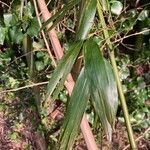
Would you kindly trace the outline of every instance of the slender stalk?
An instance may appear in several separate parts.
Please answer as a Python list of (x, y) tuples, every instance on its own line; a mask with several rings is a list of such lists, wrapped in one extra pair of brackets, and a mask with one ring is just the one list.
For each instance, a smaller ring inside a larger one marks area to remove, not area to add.
[[(44, 30), (42, 30), (41, 33), (43, 37), (47, 50), (51, 60), (52, 60), (52, 64), (54, 65), (55, 68), (57, 66), (56, 62), (51, 52), (48, 41), (47, 42), (46, 36), (44, 32)], [(37, 19), (38, 19), (38, 22), (41, 29), (42, 25), (42, 24), (40, 19), (38, 10), (36, 0), (33, 0), (34, 5)]]
[(97, 0), (97, 9), (98, 13), (101, 23), (103, 29), (103, 33), (106, 40), (107, 45), (109, 49), (109, 56), (112, 64), (113, 70), (116, 80), (118, 88), (119, 96), (120, 94), (120, 99), (124, 115), (127, 129), (128, 133), (129, 141), (130, 141), (131, 149), (134, 150), (136, 149), (136, 145), (133, 134), (133, 131), (130, 123), (128, 109), (126, 103), (125, 97), (123, 91), (122, 84), (120, 80), (118, 71), (117, 66), (115, 59), (114, 51), (113, 49), (113, 45), (110, 40), (108, 30), (107, 32), (107, 28), (104, 18), (102, 8), (100, 3), (99, 0)]

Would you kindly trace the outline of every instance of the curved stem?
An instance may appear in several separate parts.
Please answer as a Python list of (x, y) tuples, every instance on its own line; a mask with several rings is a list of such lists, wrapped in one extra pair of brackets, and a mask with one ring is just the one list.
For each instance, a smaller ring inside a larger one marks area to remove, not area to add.
[(113, 45), (110, 40), (108, 30), (107, 32), (107, 28), (104, 18), (102, 8), (100, 3), (99, 0), (97, 0), (97, 9), (100, 20), (102, 25), (104, 37), (105, 37), (107, 45), (109, 49), (109, 56), (112, 64), (113, 70), (116, 80), (118, 88), (118, 90), (119, 94), (122, 107), (124, 115), (125, 120), (128, 133), (128, 135), (131, 147), (132, 150), (136, 150), (136, 145), (133, 134), (133, 131), (130, 123), (128, 109), (126, 103), (125, 97), (123, 92), (122, 83), (121, 83), (118, 71), (117, 66), (115, 59), (114, 51), (113, 49)]

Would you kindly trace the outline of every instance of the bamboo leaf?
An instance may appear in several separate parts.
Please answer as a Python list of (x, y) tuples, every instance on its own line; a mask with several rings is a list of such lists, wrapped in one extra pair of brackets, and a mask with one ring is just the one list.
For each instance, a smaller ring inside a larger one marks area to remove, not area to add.
[(63, 150), (71, 150), (74, 144), (75, 139), (77, 135), (80, 125), (81, 120), (83, 116), (87, 103), (89, 96), (89, 82), (86, 77), (85, 74), (84, 70), (83, 68), (79, 76), (72, 93), (67, 109), (66, 114), (66, 118), (65, 118), (62, 130), (61, 140), (61, 144), (60, 149)]
[[(66, 11), (62, 12), (58, 17), (57, 20), (53, 22), (52, 26), (47, 30), (47, 32), (51, 31), (58, 23), (60, 23), (61, 20), (65, 17)], [(51, 19), (51, 17), (49, 21), (52, 22)], [(53, 19), (53, 18), (52, 17), (52, 19)]]
[(105, 104), (103, 100), (103, 98), (101, 94), (98, 89), (95, 88), (97, 87), (90, 85), (91, 86), (90, 90), (92, 103), (96, 112), (98, 115), (100, 119), (102, 126), (103, 127), (105, 132), (106, 132), (108, 138), (111, 140), (112, 134), (112, 129), (110, 123), (108, 121), (106, 114)]
[(114, 121), (117, 109), (118, 103), (118, 99), (117, 88), (114, 76), (112, 70), (111, 66), (108, 61), (103, 58), (100, 52), (99, 47), (95, 41), (91, 39), (88, 39), (84, 45), (84, 50), (85, 64), (85, 68), (87, 76), (91, 82), (91, 85), (90, 85), (92, 93), (93, 101), (94, 105), (96, 106), (95, 108), (98, 113), (101, 113), (100, 110), (104, 112), (102, 113), (106, 115), (103, 115), (99, 114), (100, 119), (104, 128), (106, 132), (109, 131), (110, 131), (109, 125), (106, 126), (108, 126), (107, 130), (105, 125), (106, 119), (106, 118), (104, 122), (104, 116), (105, 117), (107, 117), (107, 119), (110, 125), (112, 125)]
[(59, 84), (58, 84), (61, 78), (63, 77), (63, 79), (65, 78), (72, 68), (73, 65), (79, 53), (82, 46), (82, 42), (78, 42), (74, 44), (73, 45), (68, 52), (64, 57), (59, 63), (51, 78), (50, 79), (47, 89), (47, 91), (46, 100), (50, 95), (51, 97), (51, 95), (56, 87), (57, 86), (59, 86)]
[(82, 0), (70, 0), (65, 6), (54, 15), (45, 22), (42, 26), (41, 30), (42, 30), (50, 23), (54, 21), (53, 25), (48, 29), (48, 31), (55, 27), (57, 23), (59, 23), (62, 19), (63, 18), (64, 18), (66, 13), (70, 10), (73, 8), (71, 7), (73, 7), (81, 1)]
[(85, 38), (86, 38), (90, 28), (91, 28), (91, 27), (93, 23), (94, 18), (96, 11), (97, 0), (83, 0), (81, 4), (80, 10), (80, 14), (78, 26), (76, 35), (76, 39), (79, 40), (85, 40)]

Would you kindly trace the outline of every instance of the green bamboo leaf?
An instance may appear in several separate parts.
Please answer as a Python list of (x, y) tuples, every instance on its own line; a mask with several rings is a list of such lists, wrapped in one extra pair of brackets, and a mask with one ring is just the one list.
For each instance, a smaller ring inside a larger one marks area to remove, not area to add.
[(76, 35), (76, 39), (79, 40), (85, 40), (85, 38), (86, 38), (90, 28), (91, 28), (91, 27), (93, 23), (94, 18), (96, 11), (97, 0), (83, 0), (81, 4), (80, 10), (80, 14), (78, 26)]
[(42, 26), (41, 30), (43, 30), (45, 27), (46, 29), (46, 27), (49, 23), (53, 22), (53, 24), (48, 30), (48, 31), (55, 27), (57, 23), (61, 21), (62, 19), (63, 18), (64, 18), (66, 13), (70, 10), (73, 8), (71, 7), (73, 7), (81, 1), (82, 0), (70, 0), (65, 6), (54, 15), (45, 22)]
[(67, 108), (66, 115), (63, 125), (61, 137), (61, 144), (60, 149), (63, 150), (71, 150), (74, 144), (75, 139), (78, 133), (81, 121), (82, 118), (85, 111), (85, 110), (89, 96), (89, 82), (86, 77), (85, 74), (84, 70), (83, 68), (79, 76), (72, 93), (69, 103)]
[[(114, 121), (117, 109), (118, 103), (118, 99), (117, 88), (115, 80), (111, 66), (108, 61), (103, 58), (100, 52), (99, 47), (95, 41), (91, 39), (89, 39), (84, 45), (84, 50), (85, 64), (85, 68), (87, 76), (91, 82), (91, 85), (90, 85), (93, 96), (92, 95), (96, 108), (95, 106), (96, 111), (100, 113), (100, 111), (101, 110), (103, 110), (105, 115), (104, 116), (106, 116), (108, 121), (110, 125), (112, 125)], [(101, 114), (99, 114), (99, 115), (101, 122), (104, 122), (103, 120), (104, 120), (103, 116)], [(104, 126), (105, 131), (110, 131), (109, 130), (109, 128), (106, 130), (106, 126)], [(105, 123), (101, 124), (103, 125)], [(100, 101), (102, 102), (97, 102)]]
[(56, 86), (58, 87), (54, 90), (53, 95), (53, 99), (57, 99), (60, 92), (61, 91), (62, 91), (64, 87), (64, 83), (66, 79), (66, 76), (63, 76), (59, 82), (59, 86)]
[[(63, 12), (58, 16), (57, 20), (53, 22), (52, 26), (47, 30), (47, 32), (51, 31), (61, 20), (65, 17), (66, 11)], [(51, 19), (51, 17), (49, 21), (52, 22)], [(52, 19), (53, 19), (53, 18), (52, 17)]]
[(82, 46), (82, 43), (84, 43), (80, 41), (78, 42), (77, 42), (74, 44), (73, 45), (68, 52), (64, 57), (59, 63), (51, 78), (50, 79), (47, 89), (47, 91), (46, 100), (50, 95), (51, 97), (51, 95), (56, 87), (57, 86), (59, 86), (59, 84), (58, 84), (62, 77), (63, 77), (63, 79), (65, 78), (72, 68), (73, 65), (79, 53)]
[(90, 90), (92, 103), (95, 109), (95, 110), (99, 117), (103, 128), (104, 128), (105, 133), (106, 133), (108, 138), (111, 140), (112, 134), (112, 128), (109, 122), (108, 121), (106, 114), (105, 105), (104, 101), (102, 100), (103, 98), (101, 94), (98, 89), (95, 88), (97, 87), (90, 85)]

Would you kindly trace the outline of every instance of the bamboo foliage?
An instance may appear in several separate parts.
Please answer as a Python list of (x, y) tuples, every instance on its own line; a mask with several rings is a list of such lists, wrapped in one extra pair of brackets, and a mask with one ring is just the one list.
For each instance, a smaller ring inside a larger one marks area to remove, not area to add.
[(85, 111), (85, 110), (89, 96), (89, 82), (87, 78), (86, 77), (84, 68), (83, 68), (79, 76), (74, 88), (68, 105), (65, 119), (63, 125), (61, 137), (61, 142), (60, 149), (64, 150), (68, 150), (72, 149), (73, 145), (74, 145), (75, 137), (76, 137), (79, 130), (81, 120)]
[[(118, 99), (117, 88), (115, 80), (110, 63), (105, 59), (103, 57), (96, 42), (91, 38), (87, 40), (88, 34), (93, 23), (94, 18), (96, 13), (97, 0), (82, 0), (80, 4), (80, 13), (78, 21), (78, 26), (75, 41), (73, 45), (69, 51), (59, 63), (50, 80), (48, 85), (46, 98), (53, 96), (53, 92), (56, 90), (59, 92), (65, 80), (67, 75), (71, 70), (76, 59), (80, 51), (83, 50), (84, 60), (84, 66), (81, 71), (74, 88), (68, 104), (60, 138), (60, 149), (64, 150), (68, 150), (72, 149), (77, 135), (79, 130), (80, 123), (86, 108), (87, 102), (90, 98), (94, 107), (95, 111), (99, 117), (101, 124), (109, 138), (111, 141), (112, 128), (115, 118), (117, 108), (118, 104)], [(62, 19), (67, 11), (75, 5), (80, 1), (70, 1), (67, 8), (67, 4), (58, 12), (43, 25), (43, 29), (49, 23), (54, 20), (60, 15), (62, 16), (57, 19)], [(55, 26), (55, 21), (54, 23), (50, 30)]]
[(109, 136), (109, 139), (111, 136), (111, 125), (113, 125), (115, 117), (118, 104), (118, 98), (117, 87), (113, 73), (112, 68), (110, 64), (107, 60), (103, 58), (102, 54), (100, 52), (99, 47), (95, 41), (91, 39), (90, 39), (88, 40), (87, 40), (84, 46), (85, 67), (87, 77), (88, 77), (90, 82), (90, 86), (92, 101), (96, 111), (98, 114), (100, 118), (102, 124), (106, 132)]
[(73, 65), (79, 53), (83, 42), (82, 41), (78, 41), (80, 42), (77, 42), (73, 45), (72, 46), (68, 52), (64, 57), (59, 63), (56, 69), (53, 74), (53, 75), (50, 80), (47, 88), (47, 94), (46, 99), (52, 94), (56, 87), (57, 86), (58, 88), (61, 79), (64, 78), (66, 78), (67, 74), (71, 71)]
[[(106, 23), (104, 18), (102, 6), (103, 6), (103, 3), (98, 0), (97, 1), (97, 9), (98, 13), (102, 26), (103, 29), (104, 27), (103, 34), (106, 40), (107, 46), (109, 49), (109, 55), (110, 59), (113, 69), (113, 70), (117, 84), (118, 88), (118, 92), (120, 97), (120, 101), (122, 106), (122, 109), (123, 111), (126, 124), (128, 135), (130, 143), (132, 149), (137, 149), (136, 146), (135, 140), (134, 139), (133, 132), (130, 121), (129, 116), (128, 110), (125, 97), (123, 91), (122, 84), (119, 77), (119, 73), (117, 68), (116, 59), (115, 61), (114, 47), (115, 47), (112, 43), (109, 36), (109, 32), (108, 32)], [(108, 1), (107, 0), (105, 1), (107, 5), (109, 5)], [(111, 16), (111, 13), (110, 14)], [(111, 21), (112, 23), (112, 20)], [(114, 30), (114, 27), (113, 28)]]

